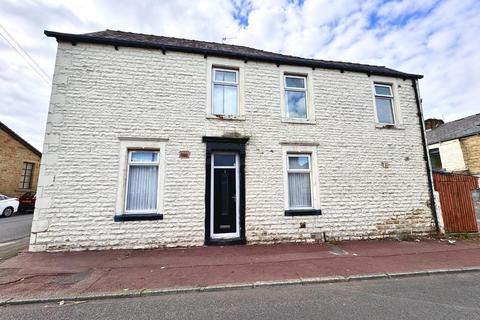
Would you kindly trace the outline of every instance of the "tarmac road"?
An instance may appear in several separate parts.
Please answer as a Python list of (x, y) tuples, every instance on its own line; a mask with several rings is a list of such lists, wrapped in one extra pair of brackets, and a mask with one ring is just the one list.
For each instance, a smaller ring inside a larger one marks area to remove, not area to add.
[(24, 214), (22, 215), (18, 215), (6, 218), (2, 217), (0, 219), (0, 261), (5, 260), (15, 255), (28, 247), (30, 233), (33, 214)]
[(209, 319), (276, 319), (393, 319), (397, 320), (410, 319), (480, 319), (480, 273), (465, 273), (461, 274), (450, 274), (394, 279), (370, 280), (353, 282), (309, 285), (284, 286), (211, 292), (189, 293), (126, 299), (98, 300), (94, 301), (58, 304), (36, 304), (0, 307), (0, 319), (103, 319)]

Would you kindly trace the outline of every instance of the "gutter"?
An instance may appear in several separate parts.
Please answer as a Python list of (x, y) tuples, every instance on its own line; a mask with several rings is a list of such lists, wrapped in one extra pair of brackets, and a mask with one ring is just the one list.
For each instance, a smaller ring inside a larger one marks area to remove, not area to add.
[(430, 199), (431, 207), (436, 229), (438, 233), (440, 230), (436, 207), (435, 202), (434, 192), (434, 188), (430, 163), (428, 147), (426, 137), (424, 121), (422, 108), (419, 96), (418, 87), (418, 83), (416, 79), (412, 79), (412, 86), (414, 90), (415, 97), (417, 108), (417, 115), (420, 121), (422, 139), (422, 143), (424, 151), (424, 159), (426, 163), (426, 168), (428, 180), (429, 187)]
[[(399, 71), (392, 70), (392, 72), (388, 71), (375, 70), (367, 65), (357, 65), (344, 63), (342, 66), (336, 65), (332, 62), (301, 58), (284, 56), (285, 57), (278, 57), (255, 55), (215, 49), (193, 47), (164, 44), (135, 40), (125, 40), (77, 34), (72, 34), (56, 32), (45, 30), (44, 34), (49, 37), (54, 37), (59, 41), (71, 42), (74, 46), (77, 42), (84, 43), (88, 43), (112, 45), (118, 50), (118, 46), (154, 49), (161, 50), (164, 54), (168, 51), (191, 53), (204, 55), (204, 57), (211, 56), (230, 58), (247, 61), (270, 62), (278, 65), (288, 65), (305, 66), (313, 68), (319, 68), (346, 71), (365, 73), (370, 76), (372, 75), (386, 76), (407, 79), (422, 79), (422, 75), (404, 73)], [(338, 64), (343, 64), (339, 61)]]

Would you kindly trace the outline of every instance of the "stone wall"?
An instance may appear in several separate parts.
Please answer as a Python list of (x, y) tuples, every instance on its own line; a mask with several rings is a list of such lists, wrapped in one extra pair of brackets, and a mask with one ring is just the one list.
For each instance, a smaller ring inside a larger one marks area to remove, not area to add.
[[(40, 157), (29, 149), (23, 144), (14, 138), (8, 133), (0, 128), (0, 193), (12, 197), (18, 197), (29, 191), (35, 191), (37, 187), (37, 182), (39, 173)], [(28, 189), (20, 189), (21, 174), (24, 162), (29, 162), (34, 164), (31, 185)]]
[(480, 175), (480, 135), (473, 136), (467, 137), (460, 139), (462, 147), (464, 160), (470, 174)]
[[(396, 128), (376, 127), (372, 91), (372, 78), (365, 74), (332, 70), (304, 68), (311, 76), (315, 121), (309, 124), (284, 123), (280, 112), (282, 72), (275, 64), (224, 60), (219, 62), (222, 66), (241, 65), (243, 115), (228, 121), (207, 116), (207, 97), (211, 58), (200, 55), (152, 50), (101, 45), (59, 43), (38, 191), (39, 197), (33, 223), (30, 251), (124, 248), (147, 248), (169, 246), (196, 246), (204, 244), (205, 198), (205, 147), (201, 136), (245, 135), (250, 138), (246, 148), (246, 237), (248, 243), (310, 242), (325, 235), (328, 239), (359, 239), (427, 233), (433, 229), (433, 223), (420, 127), (411, 80), (381, 78), (382, 81), (393, 81), (397, 96), (399, 124)], [(120, 137), (133, 137), (137, 139), (161, 139), (166, 142), (165, 157), (165, 181), (163, 193), (164, 220), (148, 221), (114, 222), (120, 158)], [(323, 214), (319, 216), (291, 217), (284, 216), (284, 195), (282, 145), (316, 145), (318, 202)], [(179, 158), (179, 151), (190, 151), (190, 158)]]

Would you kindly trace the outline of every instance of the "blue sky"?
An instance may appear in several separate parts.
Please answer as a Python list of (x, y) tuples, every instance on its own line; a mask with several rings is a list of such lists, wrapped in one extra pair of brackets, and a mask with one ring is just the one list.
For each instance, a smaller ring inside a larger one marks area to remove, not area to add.
[[(478, 36), (480, 32), (480, 0), (363, 0), (233, 0), (203, 1), (105, 0), (101, 1), (87, 0), (56, 1), (52, 0), (28, 0), (24, 1), (2, 0), (0, 6), (0, 33), (5, 36), (6, 30), (33, 57), (49, 78), (53, 75), (56, 47), (56, 40), (43, 36), (43, 29), (66, 32), (80, 33), (111, 29), (219, 42), (226, 36), (228, 43), (250, 46), (266, 50), (299, 56), (382, 65), (408, 72), (426, 75), (420, 83), (426, 117), (439, 117), (448, 121), (480, 112), (480, 54)], [(41, 150), (51, 89), (45, 77), (38, 75), (0, 36), (0, 120)]]

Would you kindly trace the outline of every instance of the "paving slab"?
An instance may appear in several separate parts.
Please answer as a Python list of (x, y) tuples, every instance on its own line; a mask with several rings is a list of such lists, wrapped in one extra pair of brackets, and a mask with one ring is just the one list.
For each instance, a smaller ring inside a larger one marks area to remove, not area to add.
[(417, 273), (428, 274), (428, 270), (477, 269), (480, 265), (480, 240), (461, 240), (452, 245), (442, 240), (403, 241), (391, 240), (372, 240), (347, 242), (332, 244), (292, 244), (203, 247), (172, 249), (93, 251), (52, 253), (23, 253), (0, 264), (0, 300), (50, 298), (118, 294), (139, 294), (143, 292), (178, 289), (182, 290), (209, 288), (216, 289), (228, 286), (252, 287), (293, 283), (308, 283), (334, 279), (345, 281), (386, 277), (390, 274), (399, 277)]

